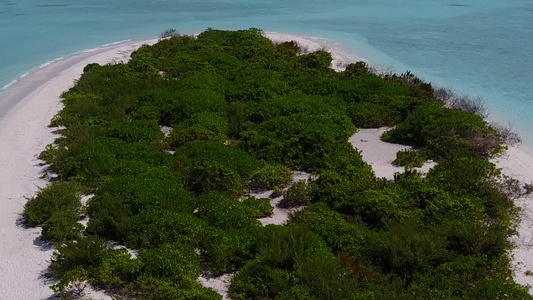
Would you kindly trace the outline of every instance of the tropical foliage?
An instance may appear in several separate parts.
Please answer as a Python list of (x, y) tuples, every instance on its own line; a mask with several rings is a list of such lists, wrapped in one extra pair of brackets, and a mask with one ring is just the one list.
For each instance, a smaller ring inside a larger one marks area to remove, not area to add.
[[(237, 271), (229, 292), (234, 299), (530, 299), (526, 289), (513, 282), (508, 257), (517, 211), (511, 200), (501, 192), (497, 184), (498, 171), (485, 158), (501, 150), (501, 138), (475, 113), (446, 108), (430, 85), (409, 74), (381, 76), (371, 73), (365, 63), (351, 64), (342, 73), (329, 69), (332, 59), (328, 52), (303, 53), (296, 42), (274, 44), (257, 29), (226, 31), (209, 29), (195, 37), (167, 33), (159, 43), (138, 49), (127, 64), (88, 65), (74, 87), (63, 94), (65, 108), (51, 122), (63, 135), (41, 155), (59, 176), (59, 181), (42, 190), (26, 204), (25, 216), (29, 226), (43, 225), (43, 238), (57, 242), (50, 268), (55, 290), (64, 294), (81, 283), (92, 284), (125, 299), (222, 299), (218, 294), (196, 282), (204, 267), (216, 275)], [(383, 139), (420, 147), (420, 152), (399, 153), (397, 164), (416, 165), (430, 157), (440, 163), (424, 178), (412, 172), (397, 176), (395, 182), (379, 179), (347, 140), (358, 128), (384, 125), (396, 125)], [(285, 226), (263, 226), (256, 220), (273, 212), (269, 200), (247, 197), (251, 189), (275, 189), (286, 196), (280, 207), (302, 207)], [(314, 173), (316, 180), (296, 183), (285, 191), (295, 170)], [(139, 252), (134, 258), (125, 250), (107, 246), (110, 239)], [(87, 228), (79, 227), (79, 215), (87, 213), (89, 220)], [(80, 201), (81, 194), (95, 193), (84, 207)], [(173, 127), (172, 133), (166, 138), (159, 126)]]

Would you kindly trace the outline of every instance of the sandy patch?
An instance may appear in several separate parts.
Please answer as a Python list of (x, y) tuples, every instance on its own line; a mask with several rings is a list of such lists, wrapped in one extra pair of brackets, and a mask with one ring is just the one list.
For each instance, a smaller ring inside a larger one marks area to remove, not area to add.
[(197, 280), (205, 287), (214, 289), (218, 293), (223, 296), (223, 300), (227, 300), (231, 299), (228, 295), (230, 284), (231, 286), (231, 280), (235, 273), (224, 274), (218, 277), (214, 277), (210, 272), (204, 272), (201, 277)]
[[(381, 140), (381, 137), (383, 133), (391, 129), (390, 127), (380, 127), (382, 128), (361, 129), (350, 138), (349, 141), (356, 149), (360, 150), (364, 161), (371, 165), (375, 173), (376, 177), (383, 177), (389, 180), (393, 180), (395, 172), (404, 172), (404, 167), (397, 167), (392, 164), (396, 157), (396, 152), (407, 149), (413, 149), (411, 146), (388, 143)], [(414, 169), (424, 174), (437, 164), (433, 161), (429, 161), (420, 168), (416, 168)]]

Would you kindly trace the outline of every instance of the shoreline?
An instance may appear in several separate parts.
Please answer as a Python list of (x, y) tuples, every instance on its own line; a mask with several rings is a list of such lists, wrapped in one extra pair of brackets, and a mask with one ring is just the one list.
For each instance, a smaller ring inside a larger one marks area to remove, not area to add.
[[(533, 195), (525, 195), (514, 200), (516, 206), (520, 208), (519, 216), (521, 220), (516, 229), (518, 234), (512, 237), (511, 240), (515, 247), (510, 253), (511, 257), (511, 261), (515, 274), (514, 278), (516, 282), (524, 286), (530, 287), (529, 293), (533, 295), (533, 276), (527, 274), (533, 271)], [(519, 181), (521, 187), (525, 184), (533, 184), (533, 161), (532, 150), (526, 146), (519, 144), (520, 145), (509, 146), (507, 151), (500, 156), (489, 160), (495, 164), (497, 168), (501, 169), (501, 173)]]
[[(43, 64), (29, 72), (10, 86), (0, 91), (0, 167), (1, 173), (0, 204), (3, 208), (0, 214), (0, 238), (11, 242), (0, 245), (0, 269), (4, 275), (0, 278), (0, 298), (12, 299), (19, 298), (50, 298), (54, 293), (48, 288), (49, 284), (43, 276), (53, 249), (39, 239), (40, 228), (25, 228), (19, 225), (26, 197), (32, 197), (39, 188), (45, 185), (49, 182), (40, 178), (45, 167), (37, 157), (42, 150), (56, 138), (55, 129), (47, 127), (53, 116), (62, 109), (60, 94), (72, 86), (82, 73), (84, 67), (89, 63), (98, 63), (102, 64), (127, 60), (131, 52), (142, 44), (157, 42), (159, 38), (148, 40), (131, 40), (107, 44), (97, 48), (79, 51), (63, 58), (59, 58)], [(533, 244), (533, 236), (530, 232), (533, 227), (533, 205), (524, 199), (518, 199), (515, 204), (522, 208), (523, 219), (518, 228), (519, 235), (512, 240), (517, 246), (512, 252), (514, 256), (513, 267), (516, 271), (515, 281), (524, 285), (533, 285), (533, 277), (523, 274), (528, 270), (533, 270)], [(523, 145), (511, 146), (502, 156), (491, 160), (505, 174), (526, 183), (533, 182), (533, 150)], [(342, 69), (345, 64), (361, 60), (365, 60), (347, 52), (336, 44), (324, 38), (274, 32), (265, 32), (266, 36), (276, 42), (295, 40), (309, 51), (316, 51), (324, 48), (331, 52), (334, 59), (331, 66), (337, 70)]]

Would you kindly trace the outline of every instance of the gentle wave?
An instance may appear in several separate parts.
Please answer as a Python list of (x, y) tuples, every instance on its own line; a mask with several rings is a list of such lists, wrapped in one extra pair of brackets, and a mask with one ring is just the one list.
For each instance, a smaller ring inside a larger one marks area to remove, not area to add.
[[(54, 59), (46, 62), (42, 64), (37, 68), (31, 70), (30, 72), (34, 71), (36, 69), (40, 69), (48, 66), (53, 63), (58, 61), (64, 59), (64, 57), (60, 57), (55, 59)], [(27, 73), (26, 74), (27, 76)]]
[(3, 86), (1, 90), (4, 90), (11, 86), (17, 82), (19, 81), (15, 79), (16, 80), (13, 80), (7, 84)]
[(19, 80), (24, 78), (31, 74), (37, 70), (47, 67), (54, 63), (64, 59), (67, 57), (73, 57), (79, 54), (84, 53), (88, 53), (97, 51), (102, 49), (127, 43), (132, 41), (132, 39), (124, 39), (126, 40), (121, 40), (114, 42), (109, 43), (93, 48), (85, 49), (78, 51), (72, 53), (66, 56), (62, 56), (48, 61), (42, 64), (37, 67), (33, 68), (29, 71), (24, 73), (17, 78), (19, 79), (15, 79), (10, 82), (2, 87), (0, 91), (3, 91), (17, 83)]

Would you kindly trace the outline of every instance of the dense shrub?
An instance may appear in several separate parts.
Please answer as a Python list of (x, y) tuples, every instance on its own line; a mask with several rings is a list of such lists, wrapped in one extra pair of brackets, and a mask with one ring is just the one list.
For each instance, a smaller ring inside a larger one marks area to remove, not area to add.
[(158, 170), (157, 169), (137, 176), (128, 176), (118, 177), (97, 191), (96, 195), (90, 200), (88, 207), (88, 211), (90, 218), (87, 231), (91, 233), (96, 233), (111, 239), (122, 241), (131, 229), (132, 224), (130, 218), (135, 215), (142, 213), (145, 209), (160, 210), (166, 210), (174, 212), (192, 212), (194, 208), (192, 195), (181, 186), (178, 176), (166, 169)]
[(245, 180), (240, 177), (235, 171), (224, 165), (210, 162), (205, 160), (203, 160), (193, 165), (191, 169), (189, 170), (186, 181), (186, 187), (197, 195), (201, 195), (207, 192), (214, 191), (218, 191), (227, 192), (233, 195), (237, 195), (242, 194), (247, 187)]
[(269, 162), (281, 162), (288, 165), (300, 168), (307, 171), (317, 171), (324, 167), (324, 160), (327, 156), (328, 151), (341, 141), (346, 141), (349, 136), (355, 132), (355, 128), (345, 115), (336, 114), (320, 115), (294, 114), (289, 117), (282, 116), (273, 118), (260, 124), (257, 128), (243, 133), (242, 144), (243, 148), (253, 153), (257, 157), (265, 160)]
[(229, 230), (211, 230), (204, 238), (201, 245), (202, 250), (202, 257), (206, 262), (209, 270), (218, 275), (236, 271), (256, 255), (259, 241), (265, 231), (264, 227), (255, 226), (243, 229)]
[(183, 122), (182, 122), (175, 126), (169, 137), (169, 144), (174, 147), (179, 147), (184, 145), (188, 142), (203, 140), (211, 140), (220, 142), (224, 142), (227, 138), (228, 126), (226, 116), (220, 116), (214, 113), (204, 112), (206, 113), (199, 113), (195, 114), (190, 118)]
[(68, 211), (78, 215), (81, 204), (81, 196), (76, 185), (72, 183), (53, 183), (39, 191), (35, 197), (29, 199), (24, 208), (25, 209), (24, 213), (26, 221), (30, 226), (35, 226), (43, 224), (51, 218), (54, 213)]
[(251, 184), (252, 188), (259, 189), (269, 189), (282, 188), (289, 183), (292, 179), (292, 172), (287, 168), (281, 165), (266, 164), (266, 165), (256, 170), (252, 175), (252, 180)]
[(257, 259), (251, 261), (245, 266), (240, 271), (233, 279), (229, 294), (235, 299), (261, 299), (267, 297), (274, 298), (278, 293), (290, 288), (294, 279), (292, 273), (299, 261), (305, 259), (308, 255), (318, 253), (323, 254), (328, 253), (329, 249), (319, 237), (303, 228), (294, 226), (283, 229), (270, 231), (263, 237), (259, 247), (259, 255)]
[(364, 102), (360, 103), (350, 103), (347, 109), (347, 114), (350, 118), (353, 123), (356, 127), (367, 128), (372, 128), (384, 126), (390, 126), (395, 124), (401, 121), (401, 117), (400, 113), (394, 110), (387, 106), (369, 102)]
[(153, 142), (162, 140), (164, 136), (156, 122), (149, 120), (151, 121), (133, 121), (133, 122), (117, 124), (110, 126), (106, 135), (113, 138), (117, 138), (125, 141), (130, 143), (137, 142)]
[(321, 50), (322, 51), (318, 51), (300, 56), (300, 60), (302, 64), (303, 64), (308, 68), (312, 69), (325, 70), (332, 70), (328, 68), (331, 66), (332, 59), (331, 54), (325, 51)]
[(201, 272), (199, 264), (199, 258), (192, 246), (183, 244), (167, 244), (157, 248), (143, 251), (139, 257), (143, 266), (141, 270), (145, 276), (147, 276), (169, 280), (179, 287), (187, 287), (192, 285), (192, 283), (196, 281)]
[(335, 253), (345, 253), (351, 256), (358, 256), (363, 247), (368, 243), (368, 239), (372, 232), (365, 226), (361, 224), (354, 224), (349, 222), (340, 214), (330, 209), (323, 203), (319, 203), (311, 205), (293, 219), (294, 222), (304, 225), (321, 236)]
[(470, 151), (480, 156), (487, 157), (501, 150), (499, 146), (500, 139), (495, 131), (487, 126), (481, 117), (473, 113), (454, 109), (447, 109), (438, 105), (432, 105), (417, 110), (402, 123), (393, 129), (387, 132), (383, 136), (384, 140), (391, 142), (406, 144), (419, 147), (424, 147), (428, 149), (434, 158), (449, 157), (456, 155), (461, 155), (461, 152)]
[[(474, 101), (441, 102), (446, 95), (412, 74), (375, 73), (363, 62), (348, 65), (343, 73), (330, 70), (332, 56), (324, 50), (312, 53), (293, 42), (276, 45), (263, 36), (262, 30), (253, 29), (237, 31), (207, 30), (197, 36), (172, 36), (154, 45), (139, 47), (128, 64), (88, 65), (74, 87), (62, 95), (65, 107), (51, 122), (62, 135), (41, 154), (64, 183), (52, 184), (27, 202), (25, 215), (30, 225), (43, 224), (43, 238), (59, 242), (51, 261), (51, 275), (58, 280), (53, 289), (65, 297), (73, 296), (87, 285), (96, 285), (123, 299), (221, 299), (214, 290), (201, 287), (197, 279), (202, 267), (216, 275), (235, 272), (229, 294), (235, 299), (531, 299), (526, 290), (513, 282), (508, 257), (519, 211), (499, 185), (498, 171), (485, 159), (503, 149), (501, 143), (509, 134), (488, 125), (476, 112), (483, 112)], [(358, 127), (396, 126), (383, 136), (384, 140), (418, 147), (418, 152), (399, 152), (397, 163), (411, 167), (431, 158), (440, 162), (425, 177), (409, 169), (392, 180), (376, 179), (373, 170), (347, 141)], [(280, 207), (306, 206), (294, 212), (285, 226), (261, 226), (257, 218), (267, 217), (274, 212), (269, 199), (246, 197), (249, 188), (274, 189), (273, 197), (284, 196)], [(96, 194), (88, 203), (89, 224), (82, 236), (78, 219), (80, 205), (78, 191)], [(317, 176), (311, 183), (298, 182), (284, 192), (291, 179), (290, 170), (304, 170)], [(111, 239), (138, 251), (140, 257), (134, 260), (126, 250), (110, 249), (102, 238)], [(174, 127), (171, 135), (165, 139), (160, 126)]]
[(251, 175), (258, 167), (258, 163), (256, 159), (248, 153), (238, 148), (211, 141), (199, 141), (190, 143), (185, 146), (178, 149), (174, 155), (181, 167), (185, 172), (204, 162), (211, 164), (215, 164), (224, 166), (230, 169), (242, 178), (248, 179)]
[(290, 226), (284, 229), (268, 231), (259, 247), (259, 254), (257, 258), (247, 263), (233, 279), (230, 289), (230, 294), (233, 299), (257, 299), (285, 297), (295, 292), (293, 288), (298, 284), (303, 285), (298, 289), (304, 291), (302, 299), (350, 299), (357, 293), (357, 283), (344, 274), (339, 261), (330, 251), (321, 238), (301, 227), (295, 226)]
[(313, 197), (314, 193), (314, 185), (309, 183), (304, 180), (300, 180), (291, 186), (287, 190), (283, 192), (283, 198), (278, 204), (279, 207), (286, 208), (305, 206), (309, 204)]
[(182, 243), (188, 243), (195, 246), (199, 245), (209, 231), (214, 230), (208, 223), (192, 214), (155, 210), (147, 210), (127, 220), (131, 226), (125, 237), (125, 244), (134, 248), (155, 248), (167, 244), (179, 242)]
[(204, 195), (198, 199), (198, 210), (197, 215), (202, 218), (206, 219), (211, 225), (224, 229), (235, 229), (249, 227), (259, 222), (254, 218), (253, 211), (256, 210), (247, 203), (232, 199), (227, 194), (215, 192)]
[(50, 271), (55, 278), (60, 278), (69, 272), (79, 269), (83, 269), (90, 272), (96, 269), (100, 264), (107, 247), (104, 241), (97, 237), (88, 237), (69, 241), (69, 242), (58, 246), (52, 255), (50, 267)]
[(81, 234), (85, 227), (78, 222), (80, 218), (79, 214), (73, 211), (66, 210), (56, 212), (43, 224), (42, 231), (42, 238), (45, 240), (63, 243), (68, 241), (74, 239), (80, 238)]
[(251, 196), (245, 198), (241, 200), (242, 205), (247, 207), (252, 217), (257, 219), (260, 218), (271, 216), (273, 213), (274, 208), (272, 207), (270, 201), (272, 200), (268, 198), (256, 198)]
[[(88, 144), (82, 147), (78, 153), (72, 153), (60, 163), (54, 165), (60, 177), (65, 179), (70, 178), (82, 183), (92, 188), (95, 188), (104, 184), (111, 180), (115, 176), (124, 175), (125, 169), (130, 170), (126, 165), (135, 163), (136, 165), (145, 164), (154, 166), (169, 165), (172, 158), (158, 150), (156, 146), (147, 142), (140, 142), (128, 143), (120, 139), (104, 137), (106, 138), (97, 138), (93, 140)], [(134, 175), (139, 171), (134, 168), (130, 168)], [(67, 150), (71, 153), (75, 150)]]
[(404, 166), (408, 168), (419, 167), (420, 167), (425, 163), (427, 159), (425, 154), (424, 152), (426, 151), (417, 151), (406, 149), (404, 150), (398, 151), (396, 155), (396, 158), (393, 162), (394, 165), (399, 166)]
[(140, 275), (143, 263), (140, 259), (132, 259), (131, 256), (126, 249), (107, 249), (102, 255), (99, 267), (91, 274), (92, 278), (97, 285), (102, 286), (111, 291), (118, 291), (123, 288), (123, 286), (136, 280), (136, 278)]

